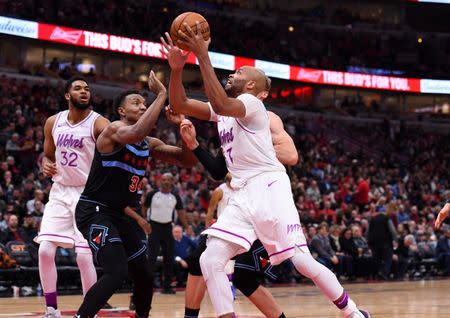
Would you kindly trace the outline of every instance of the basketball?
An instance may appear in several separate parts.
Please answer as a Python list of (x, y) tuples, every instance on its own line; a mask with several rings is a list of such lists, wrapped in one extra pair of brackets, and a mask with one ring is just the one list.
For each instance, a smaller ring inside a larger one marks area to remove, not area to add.
[(178, 34), (179, 30), (187, 34), (186, 28), (184, 25), (185, 21), (189, 25), (195, 34), (197, 34), (197, 28), (196, 21), (200, 22), (200, 29), (204, 40), (208, 40), (210, 37), (210, 30), (209, 25), (206, 19), (201, 15), (197, 13), (193, 12), (185, 12), (176, 17), (172, 23), (170, 30), (170, 35), (175, 45), (184, 50), (189, 50), (189, 48), (177, 42), (180, 38)]

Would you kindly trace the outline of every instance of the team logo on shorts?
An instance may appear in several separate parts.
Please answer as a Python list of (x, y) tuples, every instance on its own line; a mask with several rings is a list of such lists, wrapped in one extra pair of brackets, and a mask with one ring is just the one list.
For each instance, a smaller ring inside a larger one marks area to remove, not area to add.
[(96, 250), (105, 244), (106, 237), (108, 236), (108, 228), (104, 226), (95, 224), (92, 224), (90, 228), (89, 238), (90, 238), (89, 243), (92, 247), (93, 246)]

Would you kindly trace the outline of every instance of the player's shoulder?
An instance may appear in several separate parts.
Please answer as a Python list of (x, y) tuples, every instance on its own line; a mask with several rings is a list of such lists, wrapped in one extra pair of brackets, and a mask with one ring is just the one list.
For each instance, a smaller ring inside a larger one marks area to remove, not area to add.
[(48, 129), (53, 128), (54, 125), (57, 120), (57, 119), (61, 113), (62, 112), (55, 114), (47, 118), (45, 122), (45, 127), (50, 128)]
[(240, 94), (237, 98), (238, 99), (245, 103), (251, 103), (263, 105), (263, 102), (255, 96), (249, 93), (242, 93), (244, 94)]

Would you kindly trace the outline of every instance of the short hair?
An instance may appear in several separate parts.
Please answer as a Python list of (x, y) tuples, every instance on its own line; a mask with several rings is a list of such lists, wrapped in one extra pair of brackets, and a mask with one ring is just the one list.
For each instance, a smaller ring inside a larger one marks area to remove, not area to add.
[(117, 112), (117, 109), (122, 106), (123, 103), (125, 99), (128, 95), (137, 94), (141, 95), (139, 94), (141, 93), (137, 90), (128, 90), (121, 92), (115, 99), (113, 105), (115, 111)]
[(258, 68), (255, 69), (258, 71), (264, 76), (265, 80), (265, 85), (264, 89), (268, 92), (270, 92), (271, 86), (271, 80), (262, 69)]
[(175, 177), (169, 172), (167, 172), (162, 175), (164, 177), (168, 177), (172, 179)]
[(68, 93), (70, 90), (72, 84), (76, 81), (83, 81), (87, 84), (89, 85), (88, 81), (84, 77), (76, 75), (77, 76), (73, 76), (66, 81), (64, 88), (64, 93)]
[(322, 230), (320, 229), (325, 228), (327, 231), (329, 228), (329, 227), (327, 223), (325, 222), (323, 222), (319, 224), (318, 229), (318, 230)]

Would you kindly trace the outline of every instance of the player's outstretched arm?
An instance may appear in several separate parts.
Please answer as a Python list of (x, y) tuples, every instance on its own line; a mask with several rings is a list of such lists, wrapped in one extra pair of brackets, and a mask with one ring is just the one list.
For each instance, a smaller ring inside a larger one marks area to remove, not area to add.
[(110, 124), (99, 137), (97, 144), (97, 146), (100, 151), (108, 149), (109, 150), (111, 144), (116, 145), (136, 143), (142, 141), (151, 131), (154, 127), (167, 97), (167, 92), (164, 86), (156, 77), (156, 76), (152, 70), (149, 76), (149, 88), (157, 97), (135, 124), (129, 125), (121, 121), (117, 121)]
[(225, 159), (221, 152), (215, 157), (208, 151), (204, 149), (199, 144), (196, 138), (196, 133), (195, 128), (191, 121), (184, 119), (180, 126), (180, 134), (188, 149), (190, 149), (200, 162), (211, 175), (213, 179), (217, 180), (221, 180), (225, 177), (228, 172)]
[(219, 202), (223, 197), (223, 192), (221, 188), (217, 187), (213, 192), (210, 200), (209, 203), (205, 220), (205, 227), (207, 228), (211, 225), (213, 217), (214, 217), (214, 213), (219, 203)]
[(167, 57), (171, 69), (171, 73), (169, 85), (169, 99), (173, 110), (178, 113), (194, 117), (203, 120), (210, 120), (210, 110), (207, 103), (193, 99), (189, 99), (186, 94), (182, 81), (182, 75), (184, 66), (187, 59), (188, 53), (184, 53), (175, 45), (167, 32), (165, 34), (166, 40), (162, 37), (160, 38), (164, 49), (160, 52)]
[[(194, 33), (192, 29), (184, 22), (188, 34), (179, 31), (180, 41), (191, 49), (198, 59), (206, 94), (208, 98), (212, 108), (216, 114), (239, 118), (245, 117), (246, 113), (246, 110), (243, 102), (238, 99), (228, 97), (224, 89), (218, 79), (215, 73), (208, 54), (208, 49), (211, 39), (205, 41), (200, 32)], [(197, 30), (201, 29), (199, 22), (197, 22)]]
[(148, 137), (149, 143), (151, 147), (151, 154), (153, 158), (172, 164), (185, 167), (190, 167), (194, 166), (197, 162), (197, 160), (193, 153), (188, 149), (184, 142), (181, 148), (179, 147), (165, 144), (164, 142), (156, 138)]
[(53, 127), (55, 123), (57, 115), (53, 115), (47, 119), (44, 128), (44, 155), (42, 165), (42, 171), (45, 176), (50, 177), (57, 173), (57, 166), (55, 162), (55, 156), (56, 146), (55, 146), (52, 134)]
[(441, 210), (438, 215), (435, 222), (435, 228), (438, 229), (439, 229), (441, 225), (447, 217), (449, 215), (450, 209), (450, 202), (447, 202)]
[(269, 118), (270, 122), (270, 128), (272, 137), (272, 141), (276, 152), (277, 159), (283, 164), (289, 165), (293, 165), (297, 164), (298, 160), (298, 153), (294, 143), (292, 139), (289, 135), (284, 129), (284, 125), (280, 117), (272, 112), (268, 111)]

